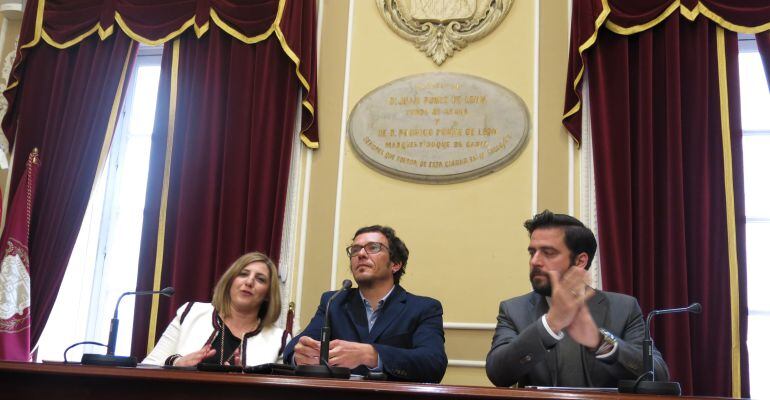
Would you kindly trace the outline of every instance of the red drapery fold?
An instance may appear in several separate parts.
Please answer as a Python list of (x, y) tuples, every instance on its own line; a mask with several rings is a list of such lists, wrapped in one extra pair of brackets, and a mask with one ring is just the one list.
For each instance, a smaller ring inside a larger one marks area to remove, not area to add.
[[(168, 236), (160, 253), (165, 273), (163, 277), (178, 286), (178, 298), (208, 298), (212, 281), (233, 258), (246, 250), (260, 249), (277, 258), (280, 244), (289, 161), (297, 102), (302, 91), (302, 142), (311, 149), (319, 146), (315, 118), (315, 0), (179, 0), (172, 4), (145, 0), (106, 1), (102, 0), (30, 0), (22, 23), (19, 49), (5, 94), (10, 104), (3, 125), (9, 143), (24, 155), (36, 146), (47, 161), (40, 173), (40, 194), (36, 202), (30, 237), (30, 256), (34, 264), (47, 266), (33, 275), (32, 342), (38, 339), (56, 296), (90, 194), (100, 153), (110, 146), (105, 136), (111, 111), (115, 113), (122, 98), (122, 89), (129, 77), (137, 45), (134, 40), (150, 44), (164, 43), (182, 36), (179, 93), (177, 109), (169, 109), (170, 63), (164, 60), (164, 77), (159, 94), (159, 116), (153, 150), (141, 260), (139, 286), (158, 284), (152, 276), (159, 216), (168, 217)], [(169, 208), (158, 204), (164, 189), (165, 132), (169, 111), (173, 111), (177, 139), (168, 194)], [(188, 286), (199, 265), (211, 269), (209, 278)], [(16, 188), (21, 171), (18, 157), (10, 180)], [(213, 230), (195, 235), (202, 217)], [(138, 326), (145, 326), (144, 341), (149, 314), (140, 315)], [(197, 260), (185, 255), (187, 249), (200, 249)], [(159, 326), (167, 321), (165, 311), (175, 306), (166, 304)], [(185, 277), (179, 276), (186, 262)], [(202, 247), (199, 239), (212, 245)]]
[(728, 30), (744, 33), (758, 33), (770, 30), (770, 3), (766, 0), (650, 0), (642, 2), (631, 2), (623, 0), (585, 0), (577, 3), (573, 10), (570, 48), (563, 120), (565, 126), (577, 141), (581, 142), (581, 121), (579, 112), (581, 103), (579, 86), (585, 69), (585, 53), (594, 45), (600, 28), (624, 35), (634, 34), (651, 28), (670, 17), (680, 15), (690, 21), (706, 18)]
[(164, 41), (170, 37), (176, 37), (184, 30), (194, 26), (205, 31), (205, 25), (217, 18), (224, 22), (234, 30), (233, 34), (240, 34), (251, 37), (267, 32), (280, 13), (282, 8), (288, 0), (211, 0), (207, 1), (187, 0), (179, 0), (172, 2), (160, 2), (152, 0), (123, 0), (118, 2), (102, 0), (46, 0), (42, 28), (53, 41), (60, 43), (65, 43), (99, 28), (103, 32), (115, 27), (131, 31), (135, 35), (149, 41)]
[[(717, 69), (715, 27), (704, 19), (692, 24), (674, 16), (655, 28), (630, 37), (620, 37), (604, 30), (600, 31), (595, 49), (588, 56), (598, 215), (606, 289), (635, 295), (644, 310), (685, 305), (697, 300), (703, 304), (703, 314), (694, 317), (678, 316), (658, 319), (653, 326), (654, 336), (670, 367), (673, 379), (679, 381), (686, 393), (731, 396), (731, 347), (730, 272), (728, 259), (719, 80)], [(736, 34), (729, 34), (730, 56), (737, 59)], [(740, 143), (740, 124), (733, 132), (733, 141)], [(731, 92), (731, 101), (738, 102), (738, 92)], [(737, 70), (732, 69), (733, 77), (737, 81)]]
[[(653, 325), (653, 334), (671, 369), (672, 379), (681, 382), (685, 393), (726, 396), (738, 393), (748, 397), (748, 355), (746, 347), (745, 220), (743, 205), (742, 159), (736, 34), (717, 26), (714, 10), (725, 12), (720, 24), (758, 24), (763, 20), (747, 12), (765, 12), (765, 20), (770, 22), (770, 5), (748, 0), (725, 11), (725, 2), (688, 1), (653, 1), (646, 4), (611, 1), (608, 8), (599, 0), (581, 3), (574, 9), (570, 60), (565, 108), (565, 126), (580, 140), (579, 87), (582, 72), (589, 74), (598, 217), (601, 244), (604, 288), (637, 296), (644, 311), (701, 302), (705, 311), (700, 316), (675, 316), (659, 318)], [(733, 385), (732, 347), (736, 342), (740, 348), (740, 388)], [(720, 78), (717, 54), (724, 54), (725, 73)], [(723, 151), (724, 132), (730, 143), (730, 151)], [(729, 116), (729, 127), (722, 126), (723, 116)], [(737, 282), (737, 290), (731, 289), (730, 281)], [(727, 245), (734, 236), (735, 249)], [(729, 209), (730, 199), (734, 199), (734, 209)], [(730, 308), (737, 303), (737, 315)], [(720, 90), (720, 79), (727, 91)]]
[[(123, 88), (129, 76), (136, 49), (133, 42), (125, 35), (118, 33), (103, 41), (96, 37), (91, 37), (64, 51), (42, 44), (25, 51), (23, 67), (16, 70), (20, 79), (9, 97), (9, 111), (5, 118), (9, 143), (15, 138), (15, 154), (29, 154), (35, 147), (39, 148), (41, 158), (47, 161), (40, 166), (37, 196), (34, 203), (30, 231), (29, 263), (38, 267), (31, 269), (31, 342), (33, 346), (41, 334), (53, 305), (84, 215), (94, 181), (101, 152), (106, 142), (111, 114), (122, 100)], [(25, 157), (15, 157), (10, 178), (12, 188), (17, 188), (24, 169)], [(34, 12), (35, 4), (30, 4), (25, 19)]]
[(317, 95), (316, 74), (315, 61), (317, 57), (316, 50), (315, 21), (316, 15), (315, 2), (305, 0), (301, 1), (293, 1), (287, 4), (280, 24), (278, 33), (286, 38), (280, 42), (296, 66), (298, 75), (305, 90), (303, 100), (302, 134), (301, 138), (304, 144), (311, 148), (318, 148), (318, 125), (314, 119)]
[[(770, 4), (763, 0), (659, 0), (631, 3), (618, 0), (587, 0), (574, 7), (565, 104), (564, 125), (579, 142), (581, 138), (580, 87), (583, 73), (590, 73), (591, 112), (602, 258), (608, 273), (604, 274), (606, 288), (636, 295), (645, 310), (699, 300), (704, 303), (704, 315), (694, 318), (656, 322), (654, 327), (675, 379), (681, 380), (685, 389), (700, 394), (749, 396), (748, 355), (746, 344), (747, 312), (745, 276), (745, 224), (736, 32), (757, 33), (760, 49), (769, 47), (767, 32), (770, 28)], [(724, 54), (724, 75), (717, 75), (718, 54)], [(740, 385), (729, 377), (739, 371)], [(711, 358), (702, 358), (706, 347)], [(713, 326), (724, 327), (715, 333)], [(722, 43), (714, 35), (726, 38)], [(732, 345), (740, 350), (731, 353)]]
[[(294, 62), (295, 77), (304, 87), (304, 110), (301, 136), (304, 144), (312, 148), (318, 147), (318, 135), (314, 117), (316, 105), (315, 3), (308, 0), (182, 0), (171, 2), (160, 2), (153, 0), (123, 0), (119, 2), (103, 0), (40, 0), (28, 2), (20, 37), (21, 54), (17, 55), (16, 63), (10, 77), (6, 96), (12, 97), (20, 76), (19, 71), (26, 59), (26, 48), (34, 47), (41, 41), (62, 49), (79, 43), (86, 38), (97, 36), (104, 39), (118, 31), (122, 31), (134, 40), (147, 44), (155, 45), (162, 44), (186, 32), (193, 31), (197, 37), (203, 37), (214, 25), (245, 43), (256, 43), (274, 35), (280, 40), (284, 55)], [(6, 130), (11, 147), (14, 139), (14, 130)], [(3, 127), (13, 122), (6, 120)]]
[[(181, 304), (191, 300), (209, 301), (212, 288), (223, 271), (242, 253), (255, 250), (264, 252), (275, 260), (279, 255), (293, 134), (301, 87), (296, 81), (293, 61), (283, 56), (282, 42), (273, 37), (253, 45), (245, 44), (214, 26), (199, 40), (189, 31), (179, 38), (178, 84), (173, 85), (172, 44), (167, 44), (164, 55), (161, 91), (169, 90), (170, 95), (161, 93), (158, 102), (141, 249), (138, 288), (142, 290), (170, 285), (175, 287), (176, 293), (172, 299), (160, 302), (156, 321), (147, 321), (153, 307), (148, 299), (137, 299), (132, 353), (142, 357), (147, 351), (148, 332), (154, 322), (155, 341)], [(167, 201), (164, 202), (164, 167), (169, 157)], [(162, 259), (160, 282), (156, 281), (156, 257)], [(166, 151), (169, 137), (172, 143), (170, 152)], [(310, 7), (303, 12), (314, 13)]]

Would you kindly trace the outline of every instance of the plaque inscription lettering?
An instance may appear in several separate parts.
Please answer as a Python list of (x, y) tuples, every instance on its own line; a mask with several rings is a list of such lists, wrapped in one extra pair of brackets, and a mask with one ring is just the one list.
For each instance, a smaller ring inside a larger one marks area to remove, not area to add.
[(527, 110), (522, 100), (513, 92), (488, 80), (468, 75), (452, 73), (426, 73), (399, 79), (372, 91), (357, 104), (349, 118), (348, 135), (354, 150), (366, 164), (390, 176), (426, 183), (450, 183), (471, 179), (498, 170), (512, 161), (526, 142), (529, 127)]

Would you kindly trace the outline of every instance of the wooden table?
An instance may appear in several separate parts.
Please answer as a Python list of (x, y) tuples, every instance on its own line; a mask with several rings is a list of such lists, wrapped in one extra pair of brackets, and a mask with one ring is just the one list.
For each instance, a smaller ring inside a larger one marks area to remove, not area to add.
[(251, 400), (266, 399), (484, 399), (511, 398), (544, 399), (664, 399), (668, 397), (619, 394), (617, 393), (480, 387), (369, 381), (324, 379), (314, 378), (173, 370), (158, 368), (130, 368), (89, 366), (57, 363), (52, 364), (0, 362), (0, 399), (88, 399), (111, 400), (129, 399), (133, 400), (156, 399), (219, 399), (228, 400), (247, 399)]

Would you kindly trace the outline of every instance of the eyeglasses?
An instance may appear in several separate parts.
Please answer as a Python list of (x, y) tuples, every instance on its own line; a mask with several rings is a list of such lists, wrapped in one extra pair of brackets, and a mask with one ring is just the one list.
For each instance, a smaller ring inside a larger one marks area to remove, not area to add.
[(362, 246), (355, 244), (347, 247), (346, 250), (348, 257), (351, 257), (358, 254), (363, 248), (368, 255), (375, 254), (380, 252), (384, 249), (388, 250), (387, 246), (381, 243), (377, 242), (368, 242)]

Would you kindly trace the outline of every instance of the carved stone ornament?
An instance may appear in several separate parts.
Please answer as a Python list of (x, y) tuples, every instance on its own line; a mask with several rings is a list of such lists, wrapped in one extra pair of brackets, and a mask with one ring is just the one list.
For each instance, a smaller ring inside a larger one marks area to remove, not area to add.
[(403, 38), (412, 42), (438, 65), (442, 64), (446, 59), (472, 42), (481, 39), (497, 27), (511, 8), (513, 0), (376, 0), (381, 14), (390, 28)]

